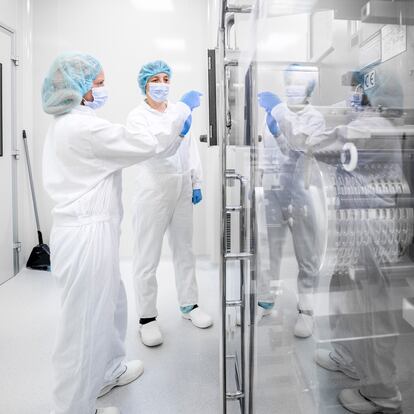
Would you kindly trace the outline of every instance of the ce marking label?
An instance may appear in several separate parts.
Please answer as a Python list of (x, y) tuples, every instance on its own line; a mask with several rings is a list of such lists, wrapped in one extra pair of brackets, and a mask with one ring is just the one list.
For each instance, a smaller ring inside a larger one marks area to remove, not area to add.
[(370, 89), (371, 88), (375, 86), (376, 80), (376, 75), (375, 70), (372, 70), (364, 75), (364, 90)]

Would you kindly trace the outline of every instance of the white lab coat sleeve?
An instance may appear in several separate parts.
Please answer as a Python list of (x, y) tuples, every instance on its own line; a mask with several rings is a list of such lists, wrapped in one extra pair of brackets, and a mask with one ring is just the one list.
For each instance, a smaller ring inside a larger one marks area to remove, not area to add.
[(143, 114), (135, 111), (133, 111), (128, 115), (127, 122), (127, 128), (132, 131), (137, 132), (141, 132), (145, 131), (146, 134), (150, 134), (158, 143), (155, 156), (161, 158), (167, 158), (175, 154), (181, 143), (182, 139), (179, 135), (184, 125), (184, 123), (191, 113), (190, 108), (185, 104), (179, 101), (176, 105), (176, 115), (172, 120), (171, 125), (168, 131), (163, 130), (156, 134), (153, 134), (147, 120)]
[(158, 148), (158, 141), (144, 129), (137, 131), (133, 131), (120, 124), (115, 124), (103, 119), (97, 117), (89, 127), (89, 131), (91, 135), (91, 146), (92, 152), (96, 158), (105, 161), (110, 170), (115, 170), (129, 166), (146, 160), (155, 156)]
[(282, 133), (286, 138), (290, 146), (296, 149), (304, 149), (312, 140), (313, 136), (322, 134), (326, 128), (325, 121), (321, 113), (315, 110), (299, 114), (290, 110), (285, 103), (281, 103), (272, 109), (271, 114), (277, 121)]
[(201, 161), (198, 147), (197, 143), (191, 133), (188, 137), (189, 141), (189, 147), (190, 165), (192, 184), (193, 189), (201, 189), (202, 180), (203, 180), (202, 173), (203, 175)]
[(270, 152), (269, 147), (273, 147), (272, 143), (275, 142), (278, 147), (283, 155), (288, 156), (290, 151), (292, 147), (287, 141), (286, 137), (283, 132), (279, 125), (279, 134), (276, 136), (271, 133), (267, 125), (266, 116), (264, 117), (263, 132), (263, 147), (264, 155), (262, 160), (264, 165), (269, 166), (273, 161), (271, 156), (269, 157)]

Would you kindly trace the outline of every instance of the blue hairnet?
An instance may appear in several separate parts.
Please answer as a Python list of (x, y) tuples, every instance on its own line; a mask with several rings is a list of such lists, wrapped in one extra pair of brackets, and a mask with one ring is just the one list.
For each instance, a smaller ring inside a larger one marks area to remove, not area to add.
[(172, 74), (171, 68), (163, 61), (157, 60), (158, 61), (153, 61), (143, 65), (139, 72), (138, 77), (138, 84), (144, 96), (146, 92), (146, 86), (150, 78), (160, 73), (166, 73), (170, 78)]
[(316, 86), (317, 80), (317, 73), (312, 69), (306, 66), (301, 65), (298, 63), (293, 63), (288, 65), (284, 72), (284, 78), (286, 83), (290, 80), (295, 77), (301, 77), (306, 83), (306, 96), (309, 97), (311, 96)]
[(58, 56), (53, 63), (43, 83), (42, 92), (42, 102), (44, 111), (49, 114), (58, 115), (64, 114), (80, 104), (84, 95), (91, 89), (93, 82), (102, 70), (101, 64), (93, 57), (86, 54), (75, 52), (68, 52)]

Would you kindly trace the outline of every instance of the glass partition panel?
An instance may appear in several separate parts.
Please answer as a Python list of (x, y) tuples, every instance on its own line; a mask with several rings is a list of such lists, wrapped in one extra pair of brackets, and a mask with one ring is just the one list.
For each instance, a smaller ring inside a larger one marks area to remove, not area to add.
[(414, 360), (412, 354), (414, 301), (413, 232), (414, 218), (413, 179), (414, 119), (413, 34), (414, 2), (354, 1), (275, 1), (255, 2), (249, 32), (240, 24), (240, 43), (250, 47), (248, 67), (252, 70), (251, 96), (260, 96), (247, 102), (245, 112), (253, 114), (249, 125), (252, 141), (247, 143), (253, 150), (251, 184), (254, 221), (252, 228), (256, 273), (249, 285), (256, 299), (253, 351), (255, 365), (249, 373), (253, 384), (251, 413), (281, 413), (410, 412), (414, 410), (413, 388)]

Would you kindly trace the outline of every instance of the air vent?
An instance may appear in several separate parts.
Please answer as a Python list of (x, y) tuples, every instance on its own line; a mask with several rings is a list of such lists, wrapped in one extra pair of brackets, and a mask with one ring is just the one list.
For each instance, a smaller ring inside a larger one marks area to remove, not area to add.
[(226, 241), (225, 247), (226, 249), (226, 253), (230, 253), (231, 251), (231, 213), (226, 213), (225, 229)]

